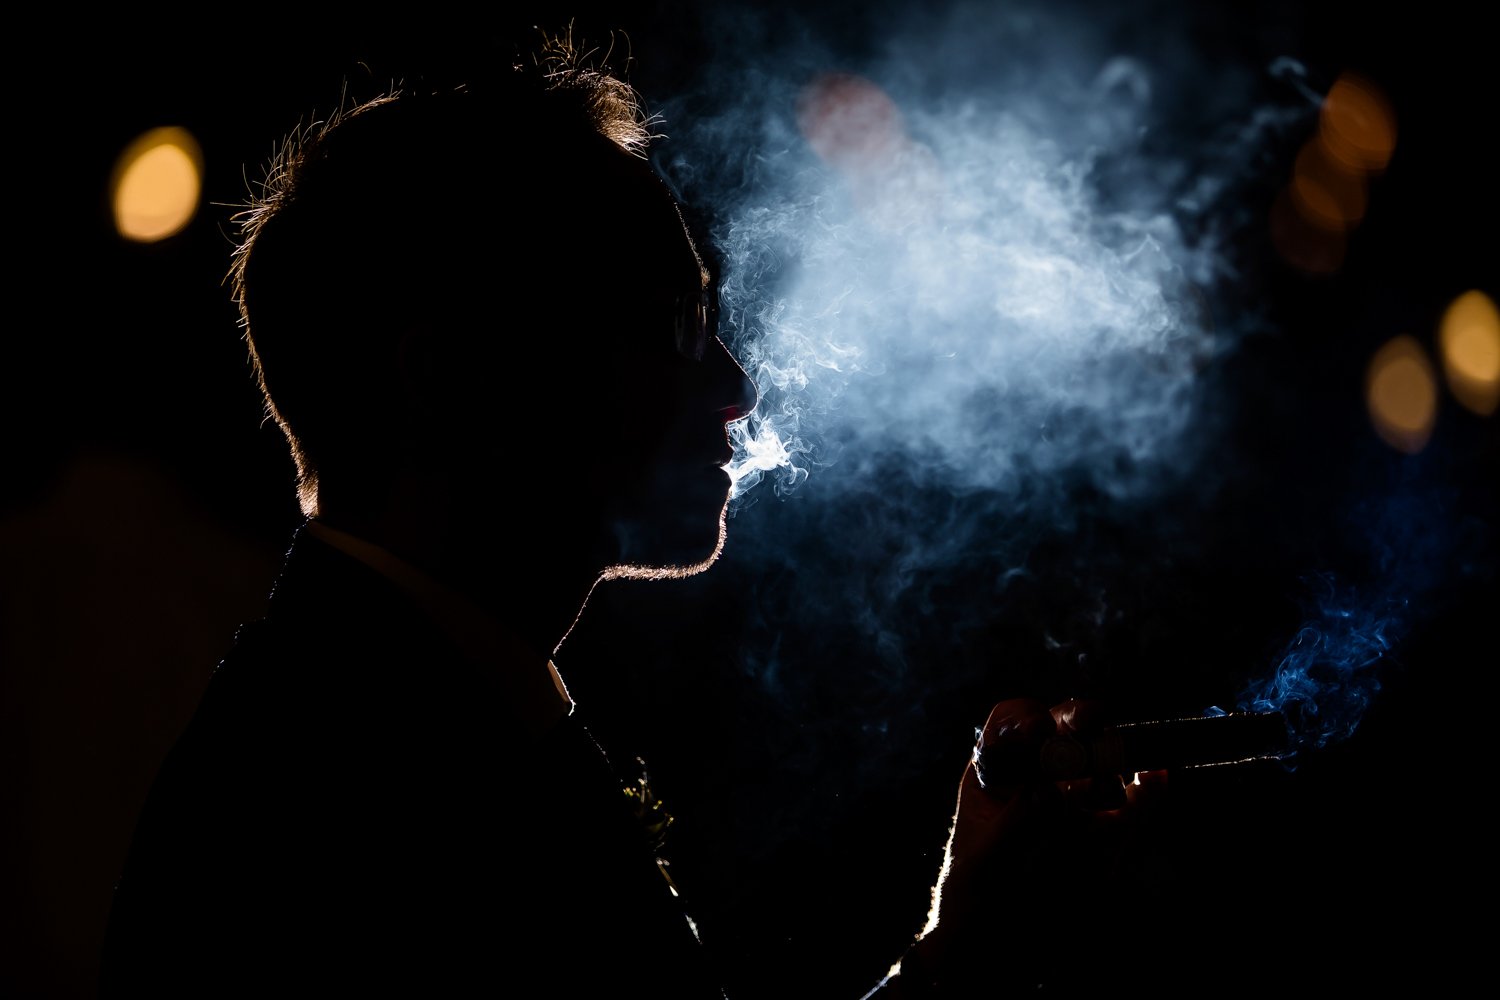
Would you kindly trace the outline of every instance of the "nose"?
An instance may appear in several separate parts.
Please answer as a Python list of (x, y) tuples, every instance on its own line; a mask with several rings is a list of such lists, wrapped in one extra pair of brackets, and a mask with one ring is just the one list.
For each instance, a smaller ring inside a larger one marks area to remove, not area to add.
[(715, 338), (706, 353), (705, 362), (709, 367), (715, 402), (714, 407), (725, 423), (742, 418), (750, 414), (759, 403), (759, 391), (742, 366), (720, 339)]

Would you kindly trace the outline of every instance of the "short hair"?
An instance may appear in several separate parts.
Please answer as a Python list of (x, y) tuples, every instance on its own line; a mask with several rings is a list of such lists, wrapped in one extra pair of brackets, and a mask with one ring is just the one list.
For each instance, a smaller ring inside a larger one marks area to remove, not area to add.
[[(545, 37), (538, 53), (456, 87), (403, 86), (297, 129), (284, 141), (249, 200), (233, 217), (238, 232), (229, 279), (267, 416), (279, 425), (291, 447), (301, 508), (310, 517), (317, 509), (320, 476), (335, 469), (352, 478), (379, 466), (378, 424), (401, 337), (418, 324), (459, 322), (504, 339), (506, 321), (521, 322), (525, 303), (543, 300), (601, 251), (580, 238), (596, 205), (586, 194), (619, 150), (642, 158), (657, 120), (646, 115), (636, 92), (606, 66), (590, 66), (567, 35)], [(498, 274), (497, 256), (508, 243), (517, 251), (515, 264)], [(508, 356), (526, 346), (509, 337)]]

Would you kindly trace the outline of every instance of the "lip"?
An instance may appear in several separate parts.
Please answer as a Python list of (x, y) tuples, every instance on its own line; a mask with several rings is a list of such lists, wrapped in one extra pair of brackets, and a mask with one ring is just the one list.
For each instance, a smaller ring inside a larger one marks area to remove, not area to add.
[(703, 453), (707, 462), (717, 467), (727, 466), (733, 460), (735, 453), (735, 448), (721, 428), (715, 435), (711, 447), (705, 449)]
[(710, 431), (698, 434), (690, 447), (684, 447), (679, 453), (678, 461), (681, 466), (704, 465), (721, 468), (733, 461), (736, 450), (722, 426)]
[(731, 448), (708, 452), (699, 452), (695, 457), (689, 458), (685, 457), (677, 463), (676, 467), (684, 471), (690, 468), (711, 468), (717, 470), (724, 470), (733, 461), (735, 451)]

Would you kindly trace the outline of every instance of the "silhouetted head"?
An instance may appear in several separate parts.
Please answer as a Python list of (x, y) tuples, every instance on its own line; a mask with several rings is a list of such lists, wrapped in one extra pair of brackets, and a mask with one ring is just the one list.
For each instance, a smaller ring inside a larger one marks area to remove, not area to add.
[(291, 444), (304, 513), (358, 520), (402, 498), (418, 497), (472, 540), (541, 531), (543, 544), (580, 545), (614, 575), (701, 563), (717, 554), (728, 492), (726, 423), (754, 406), (754, 389), (712, 333), (711, 284), (674, 201), (642, 156), (650, 126), (628, 86), (602, 72), (578, 67), (565, 47), (553, 46), (539, 62), (452, 90), (409, 89), (368, 102), (290, 138), (255, 201), (240, 217), (242, 237), (231, 278), (267, 407)]

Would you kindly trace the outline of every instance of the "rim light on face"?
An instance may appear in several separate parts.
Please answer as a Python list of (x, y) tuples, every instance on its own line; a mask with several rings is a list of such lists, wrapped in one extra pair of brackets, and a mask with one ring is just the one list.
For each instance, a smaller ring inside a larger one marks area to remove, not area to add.
[(677, 296), (675, 303), (674, 331), (676, 348), (683, 357), (693, 361), (702, 361), (710, 336), (706, 292), (695, 295), (688, 294)]

